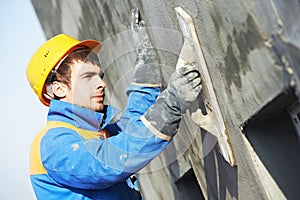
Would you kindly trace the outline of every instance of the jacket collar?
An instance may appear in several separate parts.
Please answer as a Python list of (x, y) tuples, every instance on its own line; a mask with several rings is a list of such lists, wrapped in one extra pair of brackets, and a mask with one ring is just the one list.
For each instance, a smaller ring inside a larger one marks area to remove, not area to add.
[(110, 106), (105, 105), (103, 112), (103, 113), (93, 111), (73, 104), (57, 100), (51, 100), (47, 119), (49, 121), (60, 121), (68, 123), (82, 129), (94, 131), (98, 131), (102, 128), (103, 128), (116, 116), (119, 111), (115, 108)]

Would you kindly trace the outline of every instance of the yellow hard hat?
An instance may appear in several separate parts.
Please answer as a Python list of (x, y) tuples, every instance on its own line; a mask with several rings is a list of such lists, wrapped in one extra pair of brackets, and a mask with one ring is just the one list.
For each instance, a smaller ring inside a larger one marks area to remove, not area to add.
[(96, 53), (100, 51), (101, 47), (101, 43), (95, 40), (88, 40), (80, 41), (68, 35), (64, 34), (59, 34), (50, 39), (41, 46), (35, 53), (32, 57), (28, 65), (26, 72), (27, 78), (30, 84), (34, 91), (38, 96), (40, 100), (44, 105), (49, 106), (50, 100), (46, 98), (43, 94), (44, 90), (44, 85), (48, 76), (53, 68), (60, 62), (60, 60), (70, 53), (78, 48), (83, 46), (88, 48), (92, 51)]

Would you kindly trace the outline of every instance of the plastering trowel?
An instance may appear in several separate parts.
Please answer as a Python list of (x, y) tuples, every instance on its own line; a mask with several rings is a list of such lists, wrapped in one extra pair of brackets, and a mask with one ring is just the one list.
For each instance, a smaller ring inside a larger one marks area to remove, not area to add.
[(215, 136), (217, 138), (220, 150), (221, 153), (226, 161), (232, 166), (236, 165), (236, 162), (233, 153), (231, 145), (221, 112), (216, 96), (209, 73), (203, 53), (199, 42), (192, 18), (180, 7), (176, 7), (175, 9), (181, 30), (184, 37), (184, 42), (177, 62), (176, 69), (188, 63), (196, 62), (200, 66), (199, 70), (201, 74), (203, 91), (203, 98), (207, 115), (202, 114), (200, 107), (196, 112), (191, 113), (191, 119), (198, 125), (203, 129)]

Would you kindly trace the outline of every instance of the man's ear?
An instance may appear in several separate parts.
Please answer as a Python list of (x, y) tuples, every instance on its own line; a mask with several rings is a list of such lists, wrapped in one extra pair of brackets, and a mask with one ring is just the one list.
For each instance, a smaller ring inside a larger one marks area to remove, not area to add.
[(59, 98), (65, 98), (67, 94), (67, 89), (66, 85), (60, 82), (56, 81), (55, 80), (52, 84), (52, 88), (53, 94)]

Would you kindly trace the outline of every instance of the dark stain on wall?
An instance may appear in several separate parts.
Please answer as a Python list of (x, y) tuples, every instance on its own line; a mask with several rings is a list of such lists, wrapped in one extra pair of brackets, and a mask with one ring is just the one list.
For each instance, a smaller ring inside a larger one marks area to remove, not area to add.
[[(43, 28), (46, 38), (50, 38), (57, 34), (61, 33), (62, 28), (61, 19), (61, 4), (55, 4), (57, 6), (54, 6), (55, 2), (51, 1), (46, 1), (41, 3), (37, 1), (32, 1), (32, 3), (35, 9), (40, 22), (44, 22), (46, 23), (41, 23), (42, 28)], [(52, 8), (50, 9), (44, 9), (45, 7), (48, 8)]]
[(253, 18), (248, 14), (246, 22), (246, 29), (244, 32), (243, 30), (238, 33), (234, 28), (233, 35), (234, 39), (236, 43), (240, 53), (239, 57), (241, 62), (242, 70), (243, 74), (250, 69), (248, 58), (249, 53), (256, 48), (259, 48), (263, 46), (263, 42), (264, 42), (262, 35), (261, 35), (257, 26)]
[(103, 15), (107, 16), (104, 18), (107, 19), (108, 22), (105, 27), (109, 27), (109, 31), (110, 29), (113, 33), (114, 34), (118, 33), (117, 32), (114, 26), (112, 25), (114, 24), (112, 20), (112, 16), (111, 12), (112, 14), (111, 7), (106, 3), (108, 2), (104, 2), (103, 5), (103, 11), (104, 11)]
[(261, 35), (255, 22), (252, 16), (248, 15), (246, 20), (246, 24), (243, 24), (243, 29), (239, 31), (234, 27), (232, 35), (227, 35), (227, 44), (228, 42), (226, 53), (225, 60), (224, 58), (225, 64), (224, 69), (225, 79), (227, 83), (228, 88), (230, 88), (231, 84), (234, 84), (238, 89), (242, 89), (241, 80), (241, 74), (245, 75), (247, 71), (251, 71), (251, 67), (249, 62), (248, 57), (252, 50), (262, 48), (264, 40), (262, 35)]
[(214, 9), (214, 13), (213, 11), (210, 15), (213, 21), (218, 37), (219, 39), (220, 37), (220, 31), (221, 27), (220, 26), (220, 22), (222, 22), (222, 18), (220, 14), (217, 9)]

